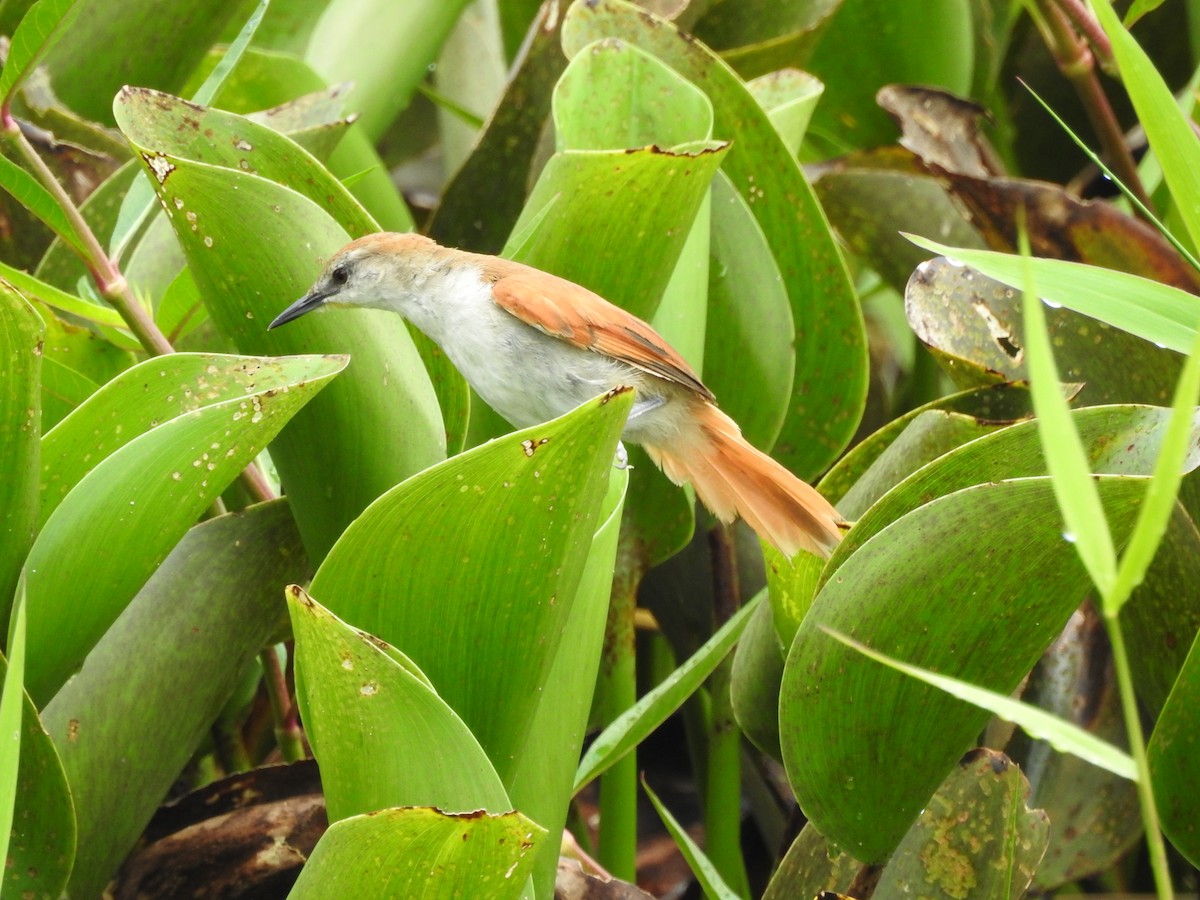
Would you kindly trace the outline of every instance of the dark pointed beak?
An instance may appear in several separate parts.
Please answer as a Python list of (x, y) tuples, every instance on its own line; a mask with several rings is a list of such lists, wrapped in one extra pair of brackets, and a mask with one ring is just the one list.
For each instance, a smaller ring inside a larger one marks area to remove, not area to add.
[(268, 330), (278, 327), (320, 307), (330, 297), (334, 295), (337, 291), (329, 290), (320, 291), (313, 290), (289, 306), (268, 325)]

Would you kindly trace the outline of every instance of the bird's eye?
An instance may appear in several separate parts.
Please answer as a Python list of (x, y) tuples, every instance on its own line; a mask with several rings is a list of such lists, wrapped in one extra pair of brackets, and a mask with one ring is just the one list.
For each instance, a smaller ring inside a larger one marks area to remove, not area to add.
[(338, 285), (343, 285), (347, 283), (349, 279), (349, 269), (344, 265), (338, 265), (330, 272), (330, 277), (333, 282)]

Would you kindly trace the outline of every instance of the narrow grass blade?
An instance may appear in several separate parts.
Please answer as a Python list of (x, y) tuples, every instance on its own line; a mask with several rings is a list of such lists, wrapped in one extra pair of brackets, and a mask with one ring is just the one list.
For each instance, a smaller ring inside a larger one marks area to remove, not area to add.
[(753, 612), (765, 598), (765, 591), (755, 597), (733, 616), (692, 656), (656, 687), (608, 726), (591, 745), (579, 765), (575, 780), (574, 791), (578, 791), (630, 752), (690, 697), (732, 649), (745, 629)]
[(1001, 694), (891, 658), (839, 632), (823, 627), (823, 631), (835, 639), (880, 663), (940, 689), (953, 696), (986, 710), (1020, 727), (1031, 736), (1045, 741), (1059, 751), (1070, 753), (1119, 776), (1133, 781), (1137, 781), (1137, 770), (1133, 759), (1130, 755), (1084, 730), (1037, 708)]
[(25, 652), (25, 581), (23, 575), (19, 582), (13, 609), (7, 645), (7, 671), (0, 697), (0, 746), (3, 750), (0, 766), (0, 859), (7, 859), (15, 806), (19, 771)]
[[(1116, 551), (1085, 451), (1071, 417), (1068, 400), (1063, 395), (1056, 371), (1042, 303), (1034, 289), (1032, 269), (1027, 268), (1024, 279), (1025, 299), (1024, 306), (1027, 360), (1033, 404), (1039, 423), (1039, 435), (1056, 496), (1067, 530), (1063, 538), (1073, 541), (1093, 582), (1106, 597), (1115, 579), (1116, 571)], [(1022, 229), (1021, 239), (1025, 264), (1029, 264), (1027, 237)]]
[(682, 826), (674, 817), (643, 778), (642, 785), (664, 824), (672, 836), (708, 898), (715, 900), (739, 900), (739, 895), (730, 888), (722, 879), (711, 862)]

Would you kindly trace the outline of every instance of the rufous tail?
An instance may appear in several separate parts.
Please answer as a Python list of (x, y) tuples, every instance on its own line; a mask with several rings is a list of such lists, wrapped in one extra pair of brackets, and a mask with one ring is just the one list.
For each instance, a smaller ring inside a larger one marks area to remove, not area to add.
[(827, 558), (840, 540), (839, 514), (825, 498), (770, 457), (754, 448), (743, 438), (736, 423), (712, 404), (704, 403), (695, 408), (697, 428), (681, 435), (671, 446), (644, 444), (646, 451), (675, 484), (691, 483), (702, 503), (725, 523), (741, 516), (756, 533), (789, 558), (804, 550)]

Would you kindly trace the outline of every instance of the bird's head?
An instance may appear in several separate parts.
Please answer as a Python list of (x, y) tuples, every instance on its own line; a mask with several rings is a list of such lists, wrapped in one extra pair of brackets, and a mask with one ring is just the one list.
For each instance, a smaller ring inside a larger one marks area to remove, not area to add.
[(445, 250), (433, 241), (420, 235), (384, 232), (359, 238), (336, 252), (330, 259), (324, 271), (307, 293), (289, 306), (270, 323), (268, 330), (282, 325), (325, 305), (391, 308), (419, 283), (428, 269)]

